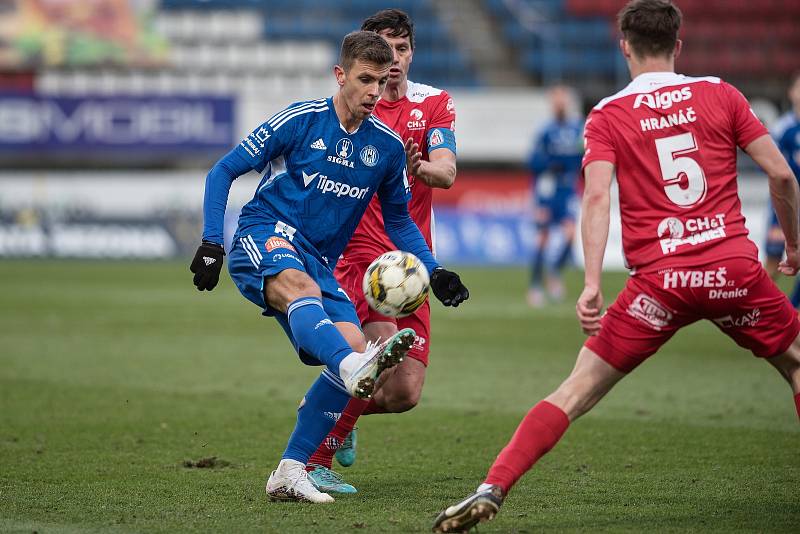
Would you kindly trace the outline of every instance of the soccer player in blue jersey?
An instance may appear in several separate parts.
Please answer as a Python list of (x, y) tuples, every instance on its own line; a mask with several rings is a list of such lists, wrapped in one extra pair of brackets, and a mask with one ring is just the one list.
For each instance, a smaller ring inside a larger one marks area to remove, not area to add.
[(304, 467), (351, 397), (369, 398), (382, 371), (400, 362), (414, 341), (414, 330), (404, 329), (377, 346), (367, 347), (355, 309), (333, 275), (333, 269), (374, 193), (379, 195), (387, 234), (397, 246), (418, 256), (430, 272), (433, 294), (447, 306), (457, 306), (469, 296), (458, 275), (439, 266), (408, 213), (409, 187), (406, 170), (407, 156), (403, 142), (391, 129), (371, 115), (389, 77), (393, 53), (386, 41), (374, 32), (352, 32), (343, 39), (339, 64), (333, 69), (340, 89), (330, 98), (293, 104), (263, 123), (212, 168), (206, 180), (203, 240), (190, 267), (198, 290), (212, 290), (217, 284), (223, 260), (223, 220), (229, 190), (234, 179), (252, 169), (264, 173), (253, 199), (243, 208), (230, 252), (229, 273), (242, 294), (281, 324), (304, 364), (326, 366), (300, 403), (296, 426), (279, 465), (267, 481), (266, 491), (271, 500), (332, 502), (330, 495), (318, 491), (309, 481)]
[(560, 273), (569, 258), (573, 239), (575, 235), (576, 185), (580, 169), (582, 154), (583, 119), (569, 116), (570, 93), (566, 87), (557, 86), (551, 89), (550, 95), (553, 117), (545, 126), (538, 136), (529, 160), (529, 168), (535, 180), (534, 191), (534, 218), (537, 230), (537, 241), (532, 260), (530, 285), (528, 292), (528, 304), (533, 307), (541, 307), (545, 302), (545, 292), (542, 285), (549, 239), (553, 228), (560, 227), (563, 238), (562, 246), (547, 269), (547, 292), (552, 300), (562, 301), (564, 291)]
[[(792, 76), (788, 91), (788, 95), (792, 108), (778, 120), (773, 129), (773, 137), (796, 177), (800, 177), (800, 70)], [(778, 271), (778, 265), (784, 254), (784, 238), (775, 213), (770, 203), (770, 220), (767, 237), (766, 250), (767, 259), (766, 266), (767, 271), (774, 277)], [(796, 283), (790, 299), (792, 304), (796, 308), (800, 307), (800, 279)]]

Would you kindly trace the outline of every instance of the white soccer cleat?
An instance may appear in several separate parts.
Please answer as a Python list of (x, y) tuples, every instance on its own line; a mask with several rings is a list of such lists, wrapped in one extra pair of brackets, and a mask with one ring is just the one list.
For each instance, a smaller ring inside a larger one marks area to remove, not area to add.
[(354, 397), (364, 399), (370, 398), (374, 390), (376, 381), (383, 371), (400, 363), (404, 358), (414, 343), (415, 333), (413, 329), (405, 328), (392, 336), (384, 342), (368, 348), (364, 353), (354, 353), (346, 357), (340, 366), (340, 375), (348, 392)]
[(271, 501), (286, 501), (320, 503), (330, 503), (335, 501), (328, 493), (320, 492), (309, 479), (304, 465), (297, 461), (283, 459), (277, 469), (271, 473), (266, 485), (266, 493)]

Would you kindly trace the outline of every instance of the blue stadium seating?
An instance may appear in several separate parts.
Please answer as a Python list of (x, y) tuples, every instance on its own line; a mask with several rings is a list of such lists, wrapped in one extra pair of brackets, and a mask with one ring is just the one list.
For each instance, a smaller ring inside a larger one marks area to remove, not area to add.
[(507, 42), (516, 50), (520, 67), (534, 78), (544, 82), (569, 81), (593, 77), (608, 77), (613, 75), (618, 67), (619, 60), (612, 29), (608, 17), (572, 17), (564, 0), (521, 0), (517, 3), (529, 14), (536, 18), (532, 28), (521, 23), (518, 14), (509, 10), (509, 3), (503, 0), (485, 0), (484, 5), (497, 21)]
[[(328, 41), (337, 47), (345, 33), (358, 29), (362, 20), (377, 10), (374, 0), (342, 0), (334, 3), (329, 0), (162, 0), (162, 9), (173, 10), (195, 9), (202, 10), (237, 9), (253, 9), (261, 11), (265, 17), (264, 34), (269, 41), (293, 40), (300, 41), (311, 39)], [(438, 18), (431, 5), (432, 0), (393, 0), (390, 5), (408, 12), (415, 21), (416, 47), (410, 77), (421, 82), (444, 87), (471, 87), (479, 84), (474, 70), (465, 56), (455, 44)]]

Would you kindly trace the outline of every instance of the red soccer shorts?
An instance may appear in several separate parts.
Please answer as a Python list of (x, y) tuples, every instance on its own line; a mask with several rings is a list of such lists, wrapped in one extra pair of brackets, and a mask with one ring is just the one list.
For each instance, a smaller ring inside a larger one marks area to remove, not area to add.
[(372, 322), (390, 322), (395, 323), (398, 329), (409, 328), (415, 329), (416, 337), (415, 342), (408, 353), (409, 357), (419, 361), (427, 367), (429, 359), (430, 343), (430, 305), (428, 300), (412, 315), (401, 318), (394, 318), (385, 316), (370, 308), (363, 293), (362, 285), (363, 277), (371, 261), (352, 261), (342, 258), (338, 263), (334, 273), (335, 277), (354, 305), (359, 319), (362, 325)]
[(639, 273), (629, 279), (625, 287), (602, 319), (600, 333), (588, 339), (584, 345), (621, 372), (630, 372), (655, 352), (681, 328), (701, 319), (708, 319), (738, 344), (758, 357), (768, 358), (785, 352), (800, 332), (800, 325), (797, 314), (786, 297), (775, 285), (757, 261), (745, 258), (732, 258), (704, 266), (688, 268), (671, 268), (649, 273)]

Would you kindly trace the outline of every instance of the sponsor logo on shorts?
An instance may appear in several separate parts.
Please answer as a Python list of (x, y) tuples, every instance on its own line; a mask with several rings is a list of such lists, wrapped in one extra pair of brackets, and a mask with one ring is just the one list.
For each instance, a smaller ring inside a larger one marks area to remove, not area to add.
[(643, 293), (639, 293), (627, 308), (627, 313), (633, 317), (647, 324), (656, 330), (660, 330), (668, 325), (673, 316), (669, 310), (654, 298)]
[(277, 262), (286, 259), (290, 259), (296, 261), (302, 265), (302, 261), (296, 256), (292, 254), (288, 253), (277, 253), (272, 255), (272, 262)]
[(663, 273), (663, 289), (682, 288), (717, 288), (724, 287), (734, 284), (726, 279), (727, 270), (724, 266), (714, 270), (670, 270)]
[(726, 290), (722, 290), (714, 289), (710, 290), (708, 295), (710, 300), (731, 299), (744, 297), (748, 295), (748, 288), (736, 288), (734, 289)]
[(723, 328), (731, 328), (752, 327), (757, 325), (760, 319), (760, 308), (756, 308), (736, 318), (731, 315), (715, 319), (713, 321)]
[(296, 249), (286, 240), (282, 238), (273, 236), (266, 241), (265, 246), (267, 252), (271, 252), (275, 249), (282, 248), (297, 252)]
[(415, 338), (411, 348), (411, 350), (417, 350), (419, 351), (424, 350), (425, 346), (427, 342), (426, 338), (419, 336), (415, 336)]
[(339, 412), (331, 412), (327, 411), (322, 414), (326, 417), (333, 420), (334, 421), (338, 421), (341, 417), (341, 413)]
[(726, 237), (725, 226), (725, 214), (717, 214), (711, 217), (701, 217), (688, 219), (684, 222), (675, 217), (667, 217), (660, 222), (657, 228), (658, 235), (663, 254), (666, 255), (674, 252), (680, 247), (687, 245), (693, 246)]

